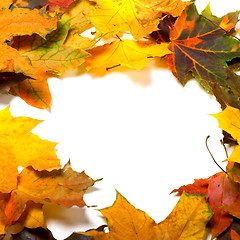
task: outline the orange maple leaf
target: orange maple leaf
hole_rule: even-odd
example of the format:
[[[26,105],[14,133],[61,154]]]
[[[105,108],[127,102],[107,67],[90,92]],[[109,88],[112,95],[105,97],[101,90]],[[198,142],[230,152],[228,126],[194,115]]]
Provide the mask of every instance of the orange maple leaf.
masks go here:
[[[107,220],[109,231],[109,233],[99,232],[95,230],[83,233],[80,233],[88,236],[92,236],[93,240],[123,240],[121,239],[130,240],[134,239],[151,240],[155,240],[159,239],[164,240],[175,240],[179,239],[194,240],[201,240],[203,236],[207,223],[212,215],[207,203],[205,197],[198,195],[189,195],[184,193],[175,207],[168,217],[157,225],[145,212],[137,209],[128,202],[124,197],[117,193],[117,198],[114,204],[110,207],[100,210]]]

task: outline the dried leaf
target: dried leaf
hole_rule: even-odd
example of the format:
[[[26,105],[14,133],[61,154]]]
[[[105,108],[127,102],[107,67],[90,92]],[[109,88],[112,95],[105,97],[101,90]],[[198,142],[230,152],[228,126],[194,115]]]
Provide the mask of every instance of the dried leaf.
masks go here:
[[[227,106],[222,112],[215,114],[211,114],[218,120],[219,124],[219,127],[230,134],[236,141],[237,139],[238,145],[240,142],[240,110],[232,107],[231,106]],[[240,158],[239,160],[240,152],[240,147],[238,146],[237,145],[235,149],[232,153],[226,160],[227,161],[235,162],[240,163]]]
[[[215,237],[224,232],[230,225],[233,220],[233,217],[225,211],[219,208],[225,205],[234,202],[237,197],[240,190],[240,185],[231,180],[225,172],[220,172],[206,179],[195,180],[195,183],[180,187],[178,190],[174,190],[171,192],[177,192],[180,196],[184,191],[191,194],[201,193],[206,196],[210,207],[214,214],[213,215],[210,221],[211,231],[214,237]]]
[[[26,167],[29,166],[33,166],[34,169],[39,170],[56,168],[60,167],[58,158],[54,149],[57,143],[50,142],[46,140],[41,140],[38,136],[33,134],[29,132],[38,124],[42,121],[25,117],[13,117],[10,113],[9,108],[0,111],[0,126],[1,124],[0,135],[2,136],[0,140],[0,185],[0,192],[7,193],[11,191],[17,187],[18,166]]]
[[[156,0],[152,1],[148,0],[147,1],[125,0],[110,1],[104,0],[96,0],[97,5],[94,10],[90,12],[88,17],[95,27],[96,27],[97,35],[102,35],[105,37],[110,37],[115,35],[122,31],[126,31],[130,30],[130,32],[135,39],[139,39],[156,30],[159,22],[159,18],[163,16],[161,15],[164,13],[177,17],[182,13],[183,9],[191,3],[187,2],[183,2],[180,0]]]
[[[143,68],[144,66],[148,64],[150,57],[162,57],[171,52],[168,49],[168,43],[157,44],[152,42],[142,41],[135,41],[126,39],[122,40],[118,39],[120,40],[116,40],[110,44],[106,44],[102,46],[96,47],[87,51],[92,55],[86,58],[87,63],[85,67],[89,70],[93,68],[110,68],[117,65],[125,66],[139,70]]]
[[[30,201],[34,201],[36,203],[46,204],[50,202],[59,204],[66,207],[70,207],[74,205],[80,207],[87,206],[83,200],[83,196],[86,190],[96,182],[84,173],[78,173],[72,170],[70,163],[67,163],[63,169],[58,170],[54,170],[50,172],[46,171],[37,171],[31,168],[25,168],[19,176],[18,181],[17,187],[11,192],[11,196],[9,200],[6,204],[5,211],[7,218],[7,223],[8,225],[15,221],[19,220],[23,213],[25,209],[26,204]],[[41,207],[39,212],[37,211],[38,217],[41,212]],[[27,227],[34,227],[28,224]],[[44,225],[40,224],[38,227]]]
[[[45,36],[56,28],[57,24],[57,18],[49,16],[47,13],[42,10],[36,10],[22,9],[16,8],[12,10],[6,9],[0,11],[0,47],[1,54],[0,63],[0,71],[12,71],[25,73],[26,69],[31,67],[31,63],[26,57],[20,56],[18,52],[7,45],[5,41],[10,41],[14,36],[27,35],[31,35],[35,33],[44,38]]]
[[[46,37],[46,40],[36,35],[20,37],[16,39],[14,44],[12,46],[18,50],[21,55],[26,57],[31,60],[31,67],[27,70],[25,70],[25,73],[35,79],[27,79],[19,84],[19,86],[12,89],[13,92],[18,95],[29,104],[36,107],[41,108],[45,108],[50,109],[51,103],[51,97],[48,86],[46,73],[48,72],[60,75],[61,74],[68,70],[72,70],[83,63],[85,58],[88,54],[84,51],[63,46],[62,45],[67,35],[69,28],[69,21],[63,23],[61,22],[58,23],[58,28],[53,32]]]
[[[179,80],[182,84],[186,84],[186,75],[190,72],[192,72],[196,79],[209,91],[211,91],[211,86],[215,84],[227,91],[229,88],[226,81],[229,75],[229,71],[226,61],[230,61],[232,59],[239,56],[240,52],[240,42],[226,34],[222,27],[228,29],[233,27],[236,22],[236,18],[238,17],[238,13],[235,13],[234,17],[230,14],[223,17],[217,21],[220,26],[218,27],[198,14],[195,5],[190,5],[176,21],[174,27],[170,32],[170,50],[174,53],[168,56],[168,64],[173,73]]]
[[[169,240],[175,239],[196,240],[201,240],[203,236],[205,229],[207,223],[211,217],[212,213],[207,204],[205,197],[198,195],[189,195],[184,193],[170,215],[162,222],[157,224],[144,212],[137,209],[128,202],[124,197],[117,193],[117,198],[114,204],[110,207],[100,210],[102,214],[106,217],[108,223],[109,233],[99,232],[95,230],[83,233],[87,236],[92,236],[94,240],[120,240],[124,239],[129,240],[135,239],[150,240],[154,239]]]

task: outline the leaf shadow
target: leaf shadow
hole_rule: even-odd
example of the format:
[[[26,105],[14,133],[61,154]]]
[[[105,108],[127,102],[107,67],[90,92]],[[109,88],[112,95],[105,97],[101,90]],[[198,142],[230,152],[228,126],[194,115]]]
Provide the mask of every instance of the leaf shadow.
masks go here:
[[[66,226],[74,226],[78,225],[79,226],[83,225],[90,224],[89,217],[88,219],[88,215],[86,212],[86,208],[81,208],[74,206],[70,208],[66,208],[62,206],[55,204],[48,204],[43,207],[44,214],[46,223],[53,221],[54,223]]]
[[[11,101],[15,98],[17,97],[14,96],[5,94],[1,94],[0,97],[0,104],[5,105],[10,105]]]

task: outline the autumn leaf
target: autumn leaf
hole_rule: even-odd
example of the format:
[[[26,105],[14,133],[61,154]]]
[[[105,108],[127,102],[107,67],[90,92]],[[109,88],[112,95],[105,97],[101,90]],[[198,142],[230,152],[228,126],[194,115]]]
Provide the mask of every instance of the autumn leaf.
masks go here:
[[[226,86],[228,86],[227,90],[225,87],[217,85],[219,84],[217,83],[210,83],[211,89],[217,100],[221,105],[222,109],[224,109],[229,105],[236,108],[240,109],[240,76],[233,72],[228,69],[227,70]]]
[[[0,11],[0,20],[1,26],[0,30],[1,34],[0,38],[0,42],[3,43],[7,40],[10,40],[13,36],[28,35],[32,35],[33,33],[37,34],[42,37],[45,38],[47,34],[53,31],[57,26],[57,17],[52,17],[43,10],[36,10],[38,9],[31,10],[23,8],[14,8],[13,10],[5,9]]]
[[[29,78],[19,84],[19,86],[12,89],[13,93],[18,95],[29,104],[36,107],[41,108],[45,108],[50,109],[51,103],[51,96],[48,85],[47,80],[47,73],[52,73],[60,75],[66,71],[71,70],[82,64],[84,61],[84,59],[88,54],[84,51],[63,46],[63,42],[64,42],[68,32],[69,28],[69,20],[65,22],[58,22],[58,28],[46,37],[46,40],[36,35],[19,37],[14,39],[14,43],[12,46],[17,49],[19,53],[23,56],[27,57],[31,62],[31,67],[25,71],[25,75],[26,74],[34,79]]]
[[[57,168],[60,167],[58,158],[54,149],[57,143],[50,142],[46,140],[42,140],[36,135],[30,132],[35,126],[42,121],[26,117],[13,117],[10,112],[8,107],[0,112],[0,126],[1,124],[0,133],[1,137],[0,142],[0,192],[4,193],[8,193],[15,189],[17,185],[18,169],[17,171],[18,166],[26,167],[31,165],[34,169],[39,170]]]
[[[128,202],[124,197],[117,193],[117,198],[112,206],[101,210],[100,211],[107,220],[109,231],[109,233],[99,232],[95,230],[90,231],[80,234],[84,234],[87,236],[92,236],[93,240],[103,239],[113,240],[120,240],[124,239],[129,240],[135,239],[150,240],[159,239],[163,240],[178,239],[200,240],[203,236],[205,229],[207,223],[211,217],[212,213],[207,204],[205,197],[198,195],[195,196],[184,193],[175,207],[168,217],[164,221],[157,224],[144,212],[137,209]]]
[[[34,33],[44,38],[45,36],[56,28],[57,24],[57,17],[51,17],[45,12],[42,10],[33,9],[35,10],[23,9],[16,8],[12,10],[6,9],[0,11],[0,47],[1,54],[0,63],[0,71],[12,71],[25,73],[23,72],[32,65],[27,58],[19,55],[19,54],[16,50],[9,47],[6,41],[10,41],[14,36],[27,35],[31,35]]]
[[[240,110],[232,107],[231,106],[227,106],[222,112],[215,114],[211,114],[218,120],[219,124],[219,127],[230,134],[233,138],[233,139],[237,140],[238,144],[240,143]],[[240,163],[240,158],[239,160],[240,152],[240,147],[238,146],[237,145],[232,153],[225,161],[235,162]]]
[[[168,49],[168,43],[157,44],[153,42],[141,41],[135,41],[127,39],[122,40],[118,39],[110,44],[106,44],[89,50],[87,51],[91,54],[86,60],[86,66],[87,70],[94,68],[101,68],[105,67],[106,69],[118,65],[125,66],[139,70],[143,68],[144,66],[148,64],[150,57],[160,57],[170,53]]]
[[[27,203],[31,201],[42,204],[47,204],[50,202],[59,204],[66,207],[70,207],[74,205],[81,207],[86,206],[86,205],[83,199],[83,196],[86,190],[96,182],[83,172],[79,173],[72,170],[70,163],[67,163],[63,169],[49,171],[37,171],[31,168],[25,168],[21,173],[18,178],[18,183],[16,188],[11,193],[11,195],[8,201],[5,205],[5,213],[7,217],[6,224],[8,225],[15,221],[19,220],[19,219],[24,211]],[[41,214],[42,208],[40,208],[36,215]],[[42,224],[37,226],[43,226]],[[27,225],[29,228],[29,224]]]
[[[131,35],[137,40],[156,30],[159,22],[159,18],[161,18],[163,13],[165,13],[176,17],[180,15],[186,6],[192,3],[187,2],[183,2],[180,0],[161,0],[147,1],[125,0],[110,1],[104,0],[96,0],[97,6],[89,13],[88,17],[96,29],[98,36],[110,37],[115,35],[122,31],[130,31]]]
[[[80,35],[83,33],[87,30],[94,26],[92,24],[91,22],[87,17],[90,11],[94,8],[95,4],[94,2],[86,0],[81,0],[83,1],[76,1],[71,7],[70,6],[68,11],[64,13],[62,17],[62,21],[69,21],[70,28],[68,32],[68,35],[64,43],[65,46],[69,46],[73,48],[76,48],[86,50],[92,48],[97,41],[94,37],[94,39]]]
[[[237,219],[235,218],[230,227],[222,234],[216,239],[218,240],[240,240],[240,224],[239,219]]]
[[[190,72],[192,72],[195,78],[209,91],[211,91],[211,85],[215,84],[227,91],[229,90],[226,80],[229,74],[229,70],[226,62],[240,55],[240,42],[226,34],[226,33],[222,28],[228,30],[233,28],[239,13],[226,15],[217,21],[219,25],[218,27],[200,15],[198,13],[194,4],[190,5],[176,21],[173,29],[170,30],[170,39],[171,41],[169,49],[174,53],[169,55],[168,56],[168,64],[173,73],[183,85],[186,83],[186,75]]]
[[[233,220],[233,217],[225,211],[223,211],[220,207],[225,206],[223,205],[229,204],[235,201],[240,190],[240,185],[231,180],[223,171],[212,176],[207,179],[201,179],[197,180],[192,184],[186,185],[172,191],[173,192],[178,192],[179,196],[184,192],[191,194],[199,194],[201,193],[206,196],[210,207],[214,214],[213,215],[210,221],[211,231],[214,238],[226,230],[230,225]]]

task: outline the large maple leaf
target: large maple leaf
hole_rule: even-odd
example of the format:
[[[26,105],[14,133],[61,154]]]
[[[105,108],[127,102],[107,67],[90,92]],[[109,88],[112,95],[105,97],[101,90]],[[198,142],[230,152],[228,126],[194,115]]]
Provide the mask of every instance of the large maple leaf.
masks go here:
[[[192,72],[196,79],[200,81],[203,86],[209,91],[214,84],[218,87],[222,87],[225,91],[229,91],[229,87],[226,80],[229,76],[229,69],[226,62],[236,57],[240,56],[240,42],[226,34],[225,30],[230,30],[236,25],[238,13],[226,15],[220,19],[210,16],[209,11],[205,11],[208,17],[216,21],[216,25],[199,15],[194,4],[190,5],[176,21],[173,29],[170,30],[170,50],[174,53],[168,56],[168,64],[173,73],[183,85],[186,81],[186,77],[189,72]]]
[[[121,239],[130,240],[134,239],[151,240],[155,240],[159,239],[164,240],[180,239],[193,240],[198,240],[202,239],[206,225],[212,215],[207,203],[205,197],[199,195],[192,196],[194,195],[183,194],[175,207],[170,214],[164,221],[157,224],[144,212],[135,208],[122,196],[118,192],[116,202],[110,207],[100,210],[103,215],[107,220],[108,223],[109,233],[99,232],[95,230],[83,233],[80,233],[88,236],[92,236],[93,240],[123,240]]]
[[[146,65],[147,65],[149,61],[149,57],[161,57],[166,55],[170,53],[168,47],[168,43],[157,44],[153,42],[143,41],[135,41],[126,39],[120,40],[121,39],[113,41],[111,44],[107,44],[88,50],[91,55],[86,59],[87,62],[85,67],[89,70],[93,68],[101,68],[105,67],[106,69],[117,65],[124,66],[138,70],[142,69]]]
[[[202,194],[206,196],[210,207],[214,214],[213,215],[210,221],[211,230],[213,237],[215,237],[224,232],[230,225],[233,220],[233,216],[229,214],[225,211],[219,208],[227,204],[233,203],[236,199],[240,190],[240,185],[231,180],[225,172],[221,172],[212,176],[207,179],[203,179],[195,180],[194,184],[185,185],[179,188],[172,191],[173,192],[178,192],[179,196],[184,192],[191,194]]]
[[[14,39],[14,43],[12,46],[17,49],[19,53],[23,56],[27,57],[31,62],[31,67],[25,70],[25,74],[32,77],[25,80],[19,84],[19,86],[12,89],[13,93],[17,94],[30,105],[40,108],[45,108],[50,109],[51,103],[51,96],[48,85],[47,80],[47,72],[53,73],[59,75],[63,73],[68,70],[72,70],[84,62],[84,58],[89,54],[81,50],[63,46],[63,43],[67,35],[69,28],[69,20],[58,23],[58,28],[50,34],[46,35],[46,40],[36,35],[19,37]]]
[[[0,111],[0,133],[1,134],[0,143],[0,192],[8,193],[15,189],[17,185],[18,170],[18,166],[25,167],[32,166],[34,169],[39,170],[56,168],[60,168],[59,160],[54,149],[57,144],[46,140],[42,140],[36,135],[30,132],[35,126],[42,121],[26,117],[13,117],[10,113],[9,108]]]
[[[121,31],[130,30],[131,34],[135,39],[139,39],[145,36],[153,31],[157,29],[159,19],[162,15],[162,13],[166,13],[174,16],[178,16],[182,13],[183,9],[191,3],[187,2],[183,2],[180,0],[157,0],[153,1],[149,0],[143,0],[139,1],[131,0],[120,0],[116,1],[100,0],[96,0],[97,5],[94,10],[90,12],[88,17],[96,28],[97,35],[102,35],[106,37],[113,36]]]

